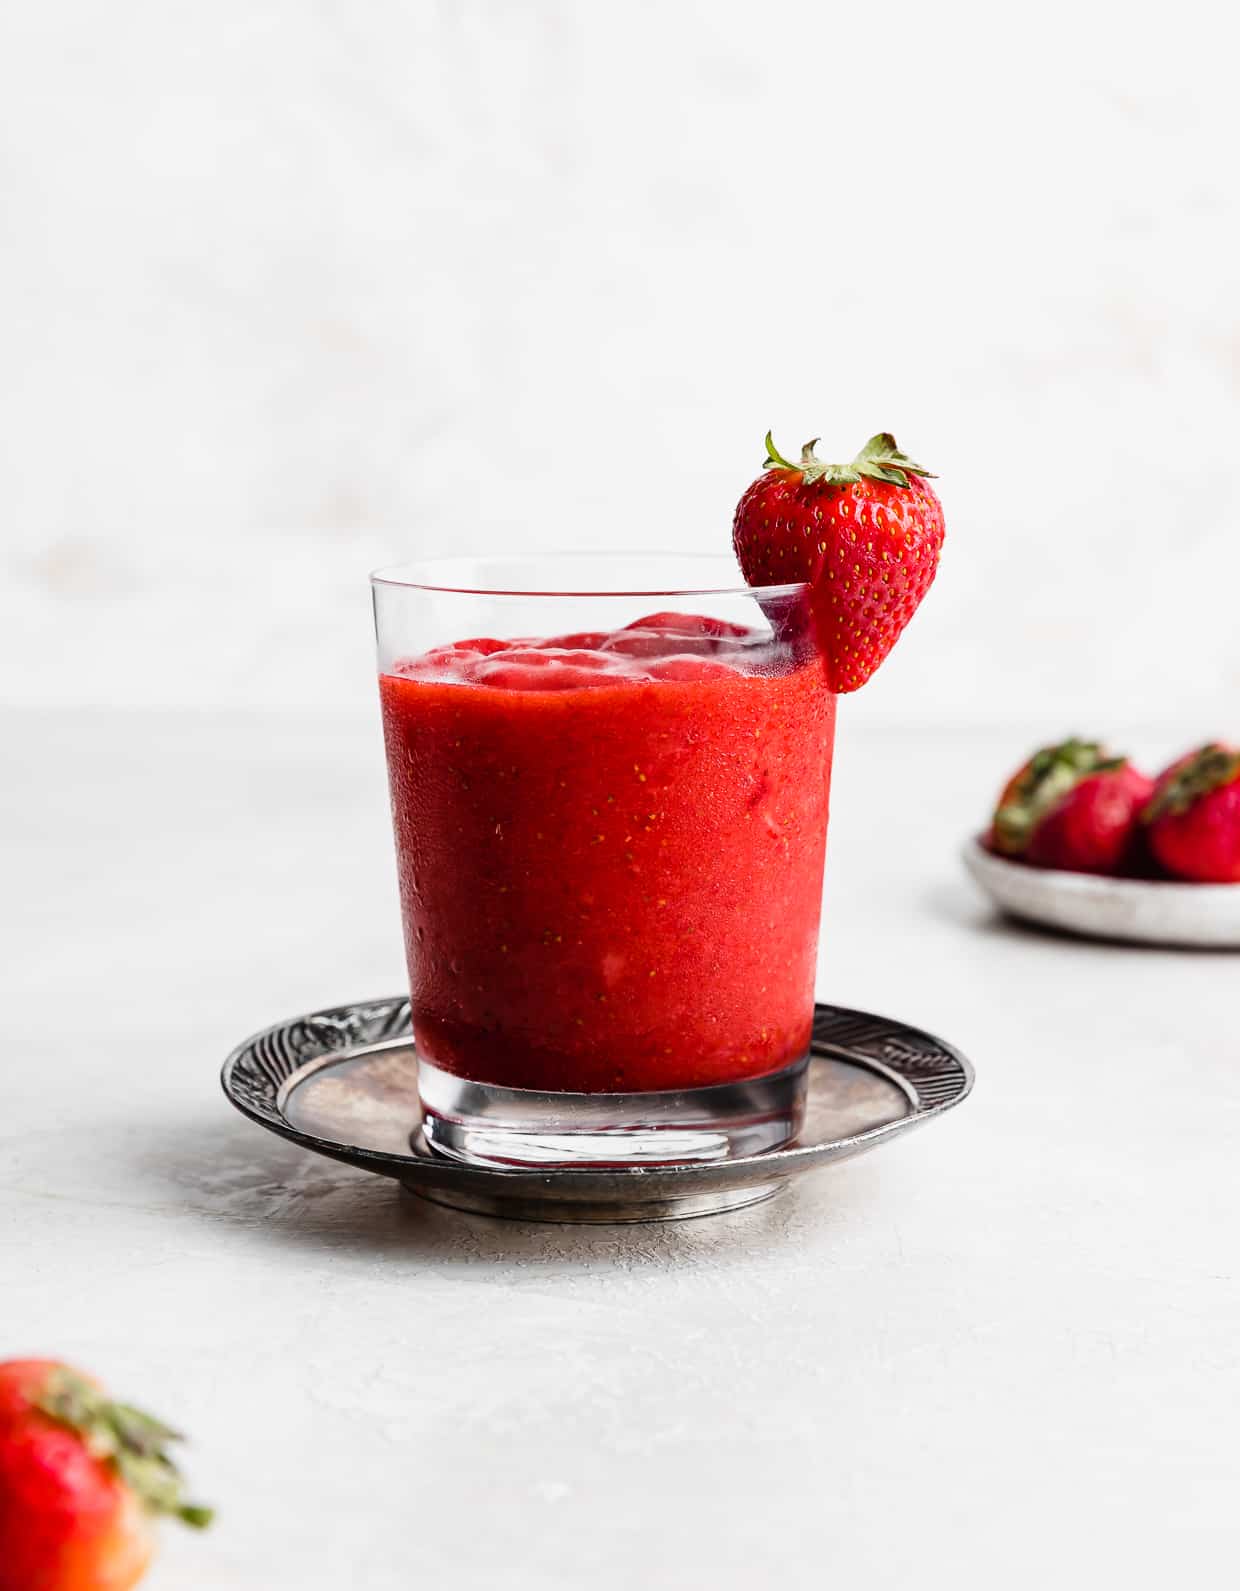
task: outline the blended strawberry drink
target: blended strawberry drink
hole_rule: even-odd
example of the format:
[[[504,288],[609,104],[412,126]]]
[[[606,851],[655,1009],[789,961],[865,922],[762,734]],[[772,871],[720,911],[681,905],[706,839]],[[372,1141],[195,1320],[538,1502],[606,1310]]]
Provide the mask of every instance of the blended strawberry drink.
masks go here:
[[[388,649],[380,679],[415,1034],[428,1138],[446,1153],[510,1163],[557,1159],[589,1163],[710,1157],[785,1142],[796,1130],[811,1032],[835,703],[815,651],[775,637],[756,596],[743,590],[678,597],[676,608],[652,609],[651,597],[494,597],[486,629],[415,651]],[[393,575],[375,585],[381,638],[400,610],[425,606],[430,593]],[[512,633],[518,620],[557,607],[600,626],[558,633]],[[453,593],[438,591],[430,605],[450,609]],[[787,588],[766,598],[774,607],[794,594]]]
[[[944,535],[943,511],[923,469],[880,432],[847,464],[825,464],[807,443],[797,464],[780,455],[768,433],[765,468],[736,505],[732,560],[576,558],[413,565],[373,576],[382,701],[425,1138],[446,1155],[488,1164],[611,1165],[729,1158],[774,1148],[796,1134],[801,1117],[810,1044],[836,695],[860,689],[886,657],[934,579]]]

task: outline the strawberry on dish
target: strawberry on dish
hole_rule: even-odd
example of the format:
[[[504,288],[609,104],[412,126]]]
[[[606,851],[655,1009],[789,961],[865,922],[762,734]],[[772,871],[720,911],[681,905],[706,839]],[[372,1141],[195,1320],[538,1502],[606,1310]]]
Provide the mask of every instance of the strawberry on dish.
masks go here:
[[[1000,855],[1042,867],[1089,873],[1112,874],[1132,870],[1139,850],[1139,817],[1155,786],[1126,757],[1109,755],[1099,743],[1073,738],[1040,749],[1009,779],[996,805],[988,838],[989,848]]]
[[[1187,881],[1207,883],[1240,883],[1240,750],[1214,741],[1177,760],[1161,774],[1142,817],[1151,854],[1168,873]]]

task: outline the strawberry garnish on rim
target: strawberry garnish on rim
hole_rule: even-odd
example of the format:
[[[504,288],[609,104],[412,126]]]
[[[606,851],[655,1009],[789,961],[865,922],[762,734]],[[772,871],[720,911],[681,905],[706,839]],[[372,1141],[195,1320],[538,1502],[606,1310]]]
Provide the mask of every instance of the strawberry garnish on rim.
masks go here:
[[[903,453],[890,433],[876,433],[848,465],[827,464],[816,456],[817,439],[805,445],[797,465],[782,457],[767,433],[765,471],[743,494],[734,516],[733,545],[746,581],[754,586],[809,582],[813,626],[831,687],[841,693],[856,690],[867,681],[890,651],[934,579],[944,536],[943,509],[927,480],[931,473]]]

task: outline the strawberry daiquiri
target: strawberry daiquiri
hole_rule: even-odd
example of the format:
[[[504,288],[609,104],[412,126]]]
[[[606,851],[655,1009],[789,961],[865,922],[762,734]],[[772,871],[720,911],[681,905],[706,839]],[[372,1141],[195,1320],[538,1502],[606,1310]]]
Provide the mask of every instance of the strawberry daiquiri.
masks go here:
[[[805,1100],[837,694],[859,690],[886,657],[935,577],[944,534],[943,513],[925,471],[880,432],[846,465],[823,464],[809,443],[794,465],[768,439],[765,469],[739,500],[731,530],[735,560],[569,556],[555,560],[459,560],[380,572],[373,577],[380,680],[425,1140],[440,1153],[484,1164],[593,1166],[727,1158],[773,1148],[797,1134]]]
[[[416,1037],[420,1054],[445,1072],[505,1087],[545,1091],[628,1093],[696,1088],[769,1074],[803,1058],[810,1039],[835,702],[815,653],[800,660],[756,631],[693,615],[659,612],[615,631],[536,640],[469,639],[393,665],[380,679]]]

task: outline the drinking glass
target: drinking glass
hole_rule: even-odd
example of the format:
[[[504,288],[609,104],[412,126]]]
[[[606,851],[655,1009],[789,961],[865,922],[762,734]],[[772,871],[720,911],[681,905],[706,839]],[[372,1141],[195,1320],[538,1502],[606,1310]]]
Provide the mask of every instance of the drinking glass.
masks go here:
[[[552,558],[449,559],[381,570],[372,576],[381,698],[425,1138],[439,1153],[489,1165],[621,1165],[710,1160],[771,1149],[795,1136],[801,1120],[812,1017],[835,708],[813,640],[805,586],[746,587],[726,559],[572,555]]]

